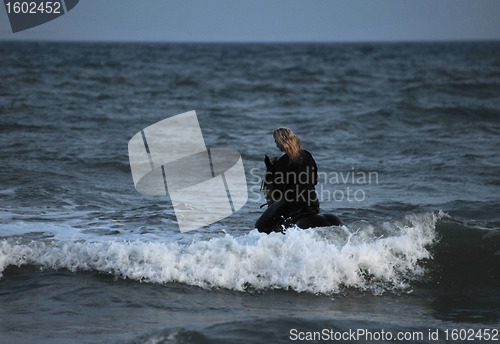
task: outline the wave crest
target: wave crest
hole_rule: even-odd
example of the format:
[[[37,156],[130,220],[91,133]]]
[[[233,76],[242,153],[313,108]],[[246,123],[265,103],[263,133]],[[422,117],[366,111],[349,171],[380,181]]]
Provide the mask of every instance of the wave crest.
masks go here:
[[[109,242],[35,242],[25,245],[5,240],[0,242],[0,273],[9,265],[34,265],[52,269],[66,268],[72,271],[97,271],[144,282],[159,283],[176,282],[208,288],[225,288],[240,291],[274,289],[290,289],[300,292],[329,294],[341,292],[343,288],[354,288],[380,294],[387,290],[403,290],[409,288],[409,282],[422,276],[425,271],[419,263],[423,259],[431,258],[427,247],[436,240],[435,223],[443,214],[427,213],[407,215],[401,219],[375,224],[361,222],[348,227],[301,230],[295,228],[289,229],[285,235],[274,233],[267,235],[253,231],[239,237],[228,234],[208,240],[193,241],[190,245],[174,242],[113,241]]]

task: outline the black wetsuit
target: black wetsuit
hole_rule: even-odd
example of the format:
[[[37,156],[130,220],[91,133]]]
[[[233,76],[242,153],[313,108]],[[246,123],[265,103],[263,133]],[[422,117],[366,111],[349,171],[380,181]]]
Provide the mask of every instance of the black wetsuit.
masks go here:
[[[285,154],[276,162],[271,197],[273,202],[257,221],[255,225],[259,231],[269,233],[273,231],[281,231],[281,225],[289,216],[306,211],[313,213],[319,213],[319,203],[315,189],[315,186],[318,182],[317,166],[312,156],[308,151],[302,150],[302,154],[300,162],[296,163],[291,163],[287,154]]]

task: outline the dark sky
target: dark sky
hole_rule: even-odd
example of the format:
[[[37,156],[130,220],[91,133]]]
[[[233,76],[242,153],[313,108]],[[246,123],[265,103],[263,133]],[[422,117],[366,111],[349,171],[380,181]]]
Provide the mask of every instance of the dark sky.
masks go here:
[[[311,41],[381,41],[446,40],[500,40],[500,0],[301,0],[81,0],[75,8],[66,14],[50,22],[28,30],[13,34],[10,27],[4,5],[0,9],[0,40],[37,40],[104,41],[236,42]]]

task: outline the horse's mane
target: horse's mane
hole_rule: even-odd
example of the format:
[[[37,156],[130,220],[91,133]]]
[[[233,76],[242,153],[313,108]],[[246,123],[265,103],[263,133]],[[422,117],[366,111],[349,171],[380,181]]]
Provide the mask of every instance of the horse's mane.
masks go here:
[[[271,194],[274,188],[274,176],[276,167],[276,163],[278,159],[275,157],[271,159],[266,155],[265,157],[266,171],[263,178],[261,186],[261,190],[262,190],[267,203],[263,204],[263,206],[267,204],[268,205],[273,202],[272,197],[271,199]]]

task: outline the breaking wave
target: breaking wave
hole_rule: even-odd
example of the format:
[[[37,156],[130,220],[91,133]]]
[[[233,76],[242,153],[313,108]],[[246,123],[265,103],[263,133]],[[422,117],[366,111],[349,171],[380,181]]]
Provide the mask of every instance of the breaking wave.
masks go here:
[[[436,240],[435,223],[445,214],[429,212],[409,215],[391,221],[378,223],[358,222],[347,227],[310,229],[304,230],[293,228],[288,230],[286,234],[274,233],[267,235],[254,230],[241,236],[227,234],[207,240],[195,239],[189,244],[174,242],[116,241],[97,242],[72,241],[33,242],[23,245],[11,239],[0,241],[0,275],[8,265],[34,265],[46,269],[67,269],[74,272],[83,271],[94,271],[143,282],[156,283],[176,282],[207,288],[223,288],[240,291],[275,289],[293,290],[300,292],[328,294],[339,293],[346,288],[370,291],[377,295],[389,290],[408,290],[411,281],[422,277],[425,272],[421,260],[432,258],[428,250],[430,245]]]

